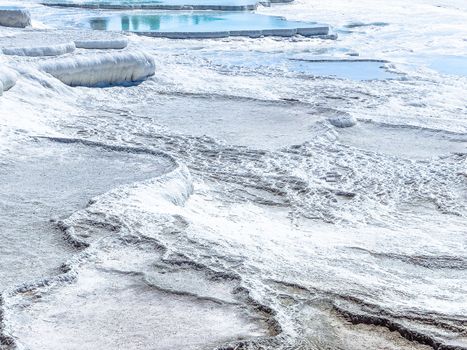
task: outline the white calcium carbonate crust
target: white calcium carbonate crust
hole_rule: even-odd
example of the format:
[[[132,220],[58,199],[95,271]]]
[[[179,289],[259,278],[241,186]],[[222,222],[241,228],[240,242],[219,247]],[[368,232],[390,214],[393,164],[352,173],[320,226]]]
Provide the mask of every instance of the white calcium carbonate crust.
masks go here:
[[[6,55],[29,56],[37,57],[44,56],[56,56],[65,54],[73,52],[76,48],[73,42],[59,44],[55,45],[39,46],[35,47],[31,46],[25,47],[4,47],[0,50]]]
[[[89,54],[60,59],[49,60],[39,65],[40,69],[60,80],[64,83],[71,86],[105,86],[128,82],[142,81],[155,74],[155,62],[152,56],[143,52],[118,52],[114,53],[98,53],[90,55]]]
[[[75,44],[77,48],[90,49],[122,49],[126,48],[128,44],[128,40],[126,39],[117,39],[111,40],[113,39],[109,40],[77,40],[76,39]]]

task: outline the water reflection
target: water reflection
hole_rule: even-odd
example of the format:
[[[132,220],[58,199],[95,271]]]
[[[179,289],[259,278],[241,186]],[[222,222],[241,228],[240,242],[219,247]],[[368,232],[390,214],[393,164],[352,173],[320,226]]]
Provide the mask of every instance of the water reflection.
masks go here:
[[[209,32],[243,30],[284,29],[295,28],[305,28],[314,25],[314,23],[288,21],[280,17],[260,15],[253,13],[221,12],[184,12],[172,13],[150,14],[122,14],[106,17],[99,17],[88,19],[86,25],[95,30],[144,32]]]
[[[141,31],[158,31],[165,28],[167,30],[174,27],[179,27],[180,29],[193,26],[200,26],[217,21],[224,21],[227,19],[212,15],[204,14],[188,14],[186,15],[124,15],[112,17],[98,18],[92,18],[89,22],[91,28],[95,30],[113,30],[132,31],[136,32]]]

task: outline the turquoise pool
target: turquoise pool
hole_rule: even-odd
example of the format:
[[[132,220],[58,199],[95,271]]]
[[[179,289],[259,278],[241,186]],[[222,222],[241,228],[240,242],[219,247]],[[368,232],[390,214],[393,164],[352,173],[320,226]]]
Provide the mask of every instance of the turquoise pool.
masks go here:
[[[311,22],[288,21],[281,17],[268,16],[251,13],[225,12],[180,12],[168,13],[158,13],[114,14],[110,16],[95,17],[87,18],[84,22],[84,26],[96,30],[119,31],[128,31],[152,36],[187,37],[215,37],[238,36],[248,36],[252,37],[273,35],[278,36],[292,36],[298,34],[306,36],[329,35],[329,27]]]

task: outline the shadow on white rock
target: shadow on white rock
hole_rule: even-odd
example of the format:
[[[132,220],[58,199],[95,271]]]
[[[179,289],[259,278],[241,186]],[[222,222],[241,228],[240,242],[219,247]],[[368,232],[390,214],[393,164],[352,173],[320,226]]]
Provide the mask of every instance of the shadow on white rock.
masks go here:
[[[16,83],[18,76],[17,72],[15,70],[5,67],[1,67],[0,65],[0,97],[3,93],[3,92],[8,90],[13,87]]]
[[[45,72],[50,74],[64,83],[71,86],[105,87],[105,86],[142,81],[155,74],[155,63],[154,59],[151,55],[141,52],[119,52],[117,53],[102,53],[72,57],[69,58],[49,60],[39,64],[39,68]]]
[[[13,27],[24,28],[31,25],[31,17],[29,11],[25,8],[13,6],[0,6],[0,26]]]

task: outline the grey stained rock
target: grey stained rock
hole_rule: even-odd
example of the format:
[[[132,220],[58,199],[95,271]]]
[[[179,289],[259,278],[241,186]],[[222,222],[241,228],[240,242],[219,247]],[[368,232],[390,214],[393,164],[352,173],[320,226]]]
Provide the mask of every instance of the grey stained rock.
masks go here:
[[[0,26],[24,28],[31,25],[31,19],[30,12],[26,9],[21,7],[11,6],[0,6]]]

